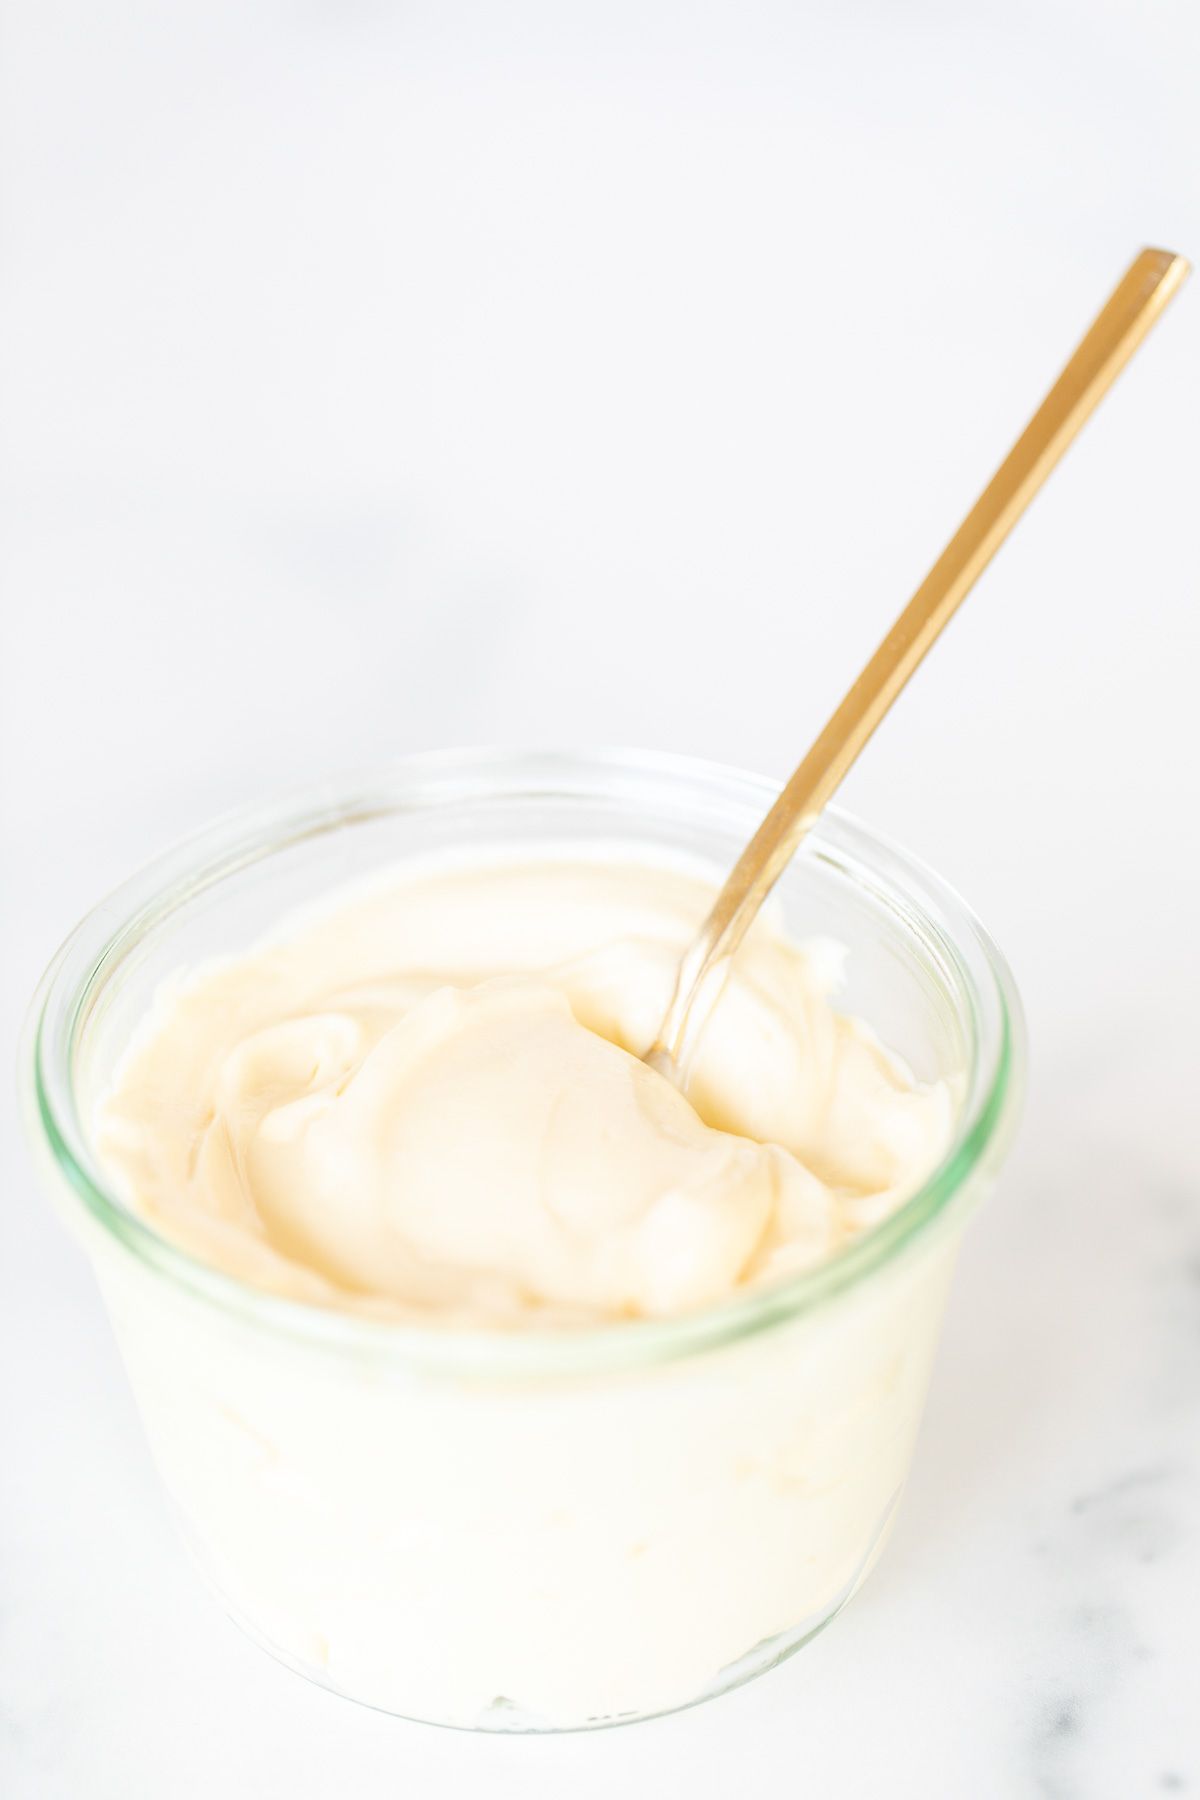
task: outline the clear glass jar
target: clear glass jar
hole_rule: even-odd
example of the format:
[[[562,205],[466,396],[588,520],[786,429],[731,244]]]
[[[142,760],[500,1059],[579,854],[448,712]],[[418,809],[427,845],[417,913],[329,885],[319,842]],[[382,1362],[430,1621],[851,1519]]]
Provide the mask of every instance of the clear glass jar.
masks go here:
[[[339,1692],[407,1717],[493,1730],[572,1729],[652,1716],[716,1694],[777,1663],[825,1625],[860,1584],[884,1544],[908,1470],[954,1256],[966,1220],[1000,1164],[1014,1121],[1023,1051],[1019,1007],[1007,967],[968,911],[933,875],[843,816],[828,814],[777,890],[792,935],[833,937],[849,948],[845,1009],[863,1015],[923,1079],[956,1076],[963,1094],[954,1138],[941,1164],[898,1212],[824,1266],[686,1317],[545,1335],[415,1329],[344,1315],[244,1287],[160,1237],[111,1194],[90,1142],[92,1107],[160,979],[179,966],[245,947],[292,908],[412,855],[467,846],[676,852],[722,876],[777,790],[768,781],[682,759],[624,754],[516,755],[466,752],[411,759],[372,780],[324,787],[301,801],[224,822],[142,871],[80,924],[45,976],[32,1013],[23,1068],[31,1132],[52,1190],[91,1254],[160,1471],[190,1547],[233,1617],[286,1663]]]

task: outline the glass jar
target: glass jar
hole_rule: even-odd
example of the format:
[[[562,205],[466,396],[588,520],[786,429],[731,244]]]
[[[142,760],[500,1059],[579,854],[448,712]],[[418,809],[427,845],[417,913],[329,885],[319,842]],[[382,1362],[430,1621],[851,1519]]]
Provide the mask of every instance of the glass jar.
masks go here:
[[[911,1457],[952,1265],[965,1222],[996,1171],[1013,1127],[1022,1058],[1019,1005],[1005,963],[965,907],[930,873],[844,816],[828,813],[776,891],[791,936],[836,938],[849,952],[841,1006],[866,1018],[921,1079],[954,1078],[961,1096],[954,1136],[941,1163],[896,1213],[822,1266],[684,1317],[552,1333],[511,1334],[409,1327],[322,1309],[246,1287],[162,1238],[113,1194],[91,1146],[92,1109],[161,979],[181,966],[246,947],[288,912],[338,886],[430,851],[674,854],[720,880],[777,791],[769,781],[681,759],[627,754],[517,755],[470,752],[413,758],[368,781],[328,785],[299,801],[225,821],[142,871],[80,924],[46,974],[33,1008],[23,1063],[30,1127],[50,1188],[91,1254],[154,1455],[187,1541],[233,1618],[286,1663],[332,1689],[401,1716],[493,1730],[571,1729],[643,1718],[715,1695],[777,1663],[826,1625],[864,1579],[888,1535]]]

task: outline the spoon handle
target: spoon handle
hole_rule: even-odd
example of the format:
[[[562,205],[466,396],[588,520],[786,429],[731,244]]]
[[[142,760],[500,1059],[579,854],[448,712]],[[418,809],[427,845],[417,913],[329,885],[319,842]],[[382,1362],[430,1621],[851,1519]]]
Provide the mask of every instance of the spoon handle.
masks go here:
[[[1109,387],[1133,354],[1190,271],[1185,259],[1166,250],[1144,249],[1132,262],[1016,443],[796,769],[731,872],[699,934],[681,960],[675,990],[658,1035],[645,1060],[682,1084],[690,1051],[722,987],[728,964],[766,897],[893,702]]]

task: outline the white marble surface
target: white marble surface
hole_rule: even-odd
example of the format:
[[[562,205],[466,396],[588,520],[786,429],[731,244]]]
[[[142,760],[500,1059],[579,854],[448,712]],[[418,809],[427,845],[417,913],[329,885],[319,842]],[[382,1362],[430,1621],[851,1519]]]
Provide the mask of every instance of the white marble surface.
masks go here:
[[[7,241],[3,287],[3,1032],[9,1042],[40,967],[81,909],[134,863],[229,804],[419,745],[480,741],[662,744],[782,773],[994,461],[1129,251],[1146,239],[1200,252],[1193,0],[816,6],[86,5],[9,0],[3,60]],[[1197,1148],[1197,446],[1200,286],[1184,297],[991,573],[850,785],[848,803],[925,855],[968,894],[1010,954],[1028,1003],[1034,1065],[1026,1125],[1006,1183],[968,1241],[911,1488],[889,1557],[843,1621],[783,1670],[701,1711],[628,1731],[550,1742],[478,1740],[390,1722],[307,1687],[244,1642],[200,1589],[173,1540],[90,1275],[42,1203],[6,1120],[0,1282],[0,1792],[14,1800],[199,1800],[203,1796],[806,1796],[1102,1799],[1200,1791],[1200,1152]]]

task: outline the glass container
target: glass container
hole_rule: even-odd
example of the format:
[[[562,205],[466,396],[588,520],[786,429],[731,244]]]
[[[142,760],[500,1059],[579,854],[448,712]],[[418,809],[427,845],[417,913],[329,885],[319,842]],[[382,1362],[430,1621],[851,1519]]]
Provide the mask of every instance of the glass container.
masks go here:
[[[248,947],[287,913],[336,889],[430,852],[668,855],[721,879],[778,790],[767,780],[682,759],[634,754],[524,755],[473,751],[412,758],[382,773],[225,821],[144,869],[80,923],[45,976],[32,1010],[22,1068],[30,1130],[48,1185],[92,1259],[159,1470],[188,1545],[233,1618],[287,1664],[340,1693],[403,1716],[485,1730],[574,1729],[643,1718],[711,1697],[781,1661],[829,1622],[863,1581],[886,1540],[909,1467],[954,1257],[967,1219],[994,1177],[1013,1127],[1023,1057],[1019,1005],[1004,961],[961,901],[930,872],[846,816],[829,811],[779,884],[776,903],[793,938],[834,938],[849,951],[839,1006],[866,1019],[921,1080],[953,1077],[961,1094],[953,1137],[940,1164],[896,1212],[822,1266],[683,1317],[546,1333],[472,1332],[394,1324],[289,1300],[243,1285],[161,1237],[116,1196],[92,1148],[92,1110],[160,981],[180,967]]]

